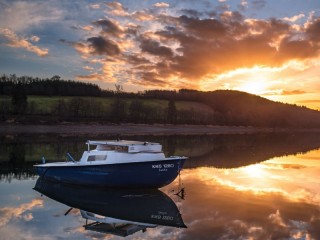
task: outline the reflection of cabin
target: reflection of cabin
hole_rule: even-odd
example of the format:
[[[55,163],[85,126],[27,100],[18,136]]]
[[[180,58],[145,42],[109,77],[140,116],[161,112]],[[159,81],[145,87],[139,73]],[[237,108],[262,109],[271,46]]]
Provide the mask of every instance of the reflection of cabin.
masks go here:
[[[143,231],[144,232],[146,231],[148,227],[155,227],[158,225],[142,223],[127,221],[124,220],[101,216],[93,213],[82,210],[80,210],[82,217],[86,219],[86,223],[84,226],[85,229],[102,233],[112,234],[115,235],[125,237],[135,233],[139,231]],[[92,223],[88,223],[88,219],[93,221]]]

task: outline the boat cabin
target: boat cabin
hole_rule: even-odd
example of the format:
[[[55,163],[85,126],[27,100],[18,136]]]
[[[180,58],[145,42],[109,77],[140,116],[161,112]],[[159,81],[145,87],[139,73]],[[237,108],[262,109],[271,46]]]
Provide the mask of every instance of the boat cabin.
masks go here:
[[[158,143],[145,142],[135,141],[120,140],[104,141],[93,141],[89,140],[86,144],[88,145],[88,150],[90,153],[90,146],[95,144],[97,152],[98,151],[114,151],[131,153],[148,152],[154,152],[154,153],[158,152],[162,152],[162,146]]]
[[[165,159],[161,144],[157,143],[136,141],[118,140],[94,141],[89,140],[86,144],[88,145],[88,150],[84,152],[82,157],[80,161],[84,164],[87,163],[100,162],[108,160],[108,163],[134,162],[152,160],[161,160]],[[91,146],[97,146],[93,149],[91,149]]]

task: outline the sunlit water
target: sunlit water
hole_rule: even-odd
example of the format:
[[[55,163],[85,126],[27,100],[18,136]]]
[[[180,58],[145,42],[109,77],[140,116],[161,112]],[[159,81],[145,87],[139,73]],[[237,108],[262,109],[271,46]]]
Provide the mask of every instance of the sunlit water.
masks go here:
[[[181,176],[171,184],[161,189],[173,202],[177,207],[187,228],[180,228],[165,226],[160,226],[149,228],[145,231],[139,231],[126,237],[130,239],[288,239],[320,239],[320,149],[316,148],[302,153],[289,154],[281,157],[273,157],[257,163],[239,167],[217,168],[209,164],[199,164],[193,163],[183,170]],[[0,239],[117,239],[123,237],[87,230],[83,227],[87,221],[81,216],[79,209],[73,209],[65,216],[68,206],[41,194],[33,189],[36,183],[37,177],[30,174],[18,181],[16,176],[11,177],[7,176],[0,181]],[[184,188],[184,195],[182,199],[177,193]],[[215,155],[209,155],[214,163]],[[187,161],[196,161],[196,157]],[[235,161],[238,159],[228,159],[228,161]],[[207,159],[203,162],[208,163]]]

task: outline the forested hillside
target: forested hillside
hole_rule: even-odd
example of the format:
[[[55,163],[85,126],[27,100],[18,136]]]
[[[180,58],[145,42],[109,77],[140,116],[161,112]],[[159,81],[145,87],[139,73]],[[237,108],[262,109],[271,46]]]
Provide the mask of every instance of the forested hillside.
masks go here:
[[[77,81],[63,80],[58,76],[46,79],[27,77],[17,77],[13,75],[1,75],[0,80],[0,121],[5,122],[20,122],[31,123],[44,122],[57,123],[65,121],[74,122],[131,123],[139,123],[202,124],[270,127],[277,128],[281,127],[290,128],[320,128],[320,112],[303,107],[271,101],[261,97],[243,92],[227,90],[219,90],[210,92],[182,89],[178,91],[160,90],[150,90],[136,93],[124,92],[118,84],[115,91],[102,89],[96,85]]]

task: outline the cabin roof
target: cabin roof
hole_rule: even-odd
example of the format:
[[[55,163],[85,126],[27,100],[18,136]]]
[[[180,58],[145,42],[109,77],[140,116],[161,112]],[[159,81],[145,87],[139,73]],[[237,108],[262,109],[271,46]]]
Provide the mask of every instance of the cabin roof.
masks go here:
[[[92,145],[103,145],[120,146],[137,146],[154,145],[160,145],[159,143],[149,142],[136,141],[122,140],[98,140],[100,141],[93,140],[89,140],[88,139],[87,144]]]

